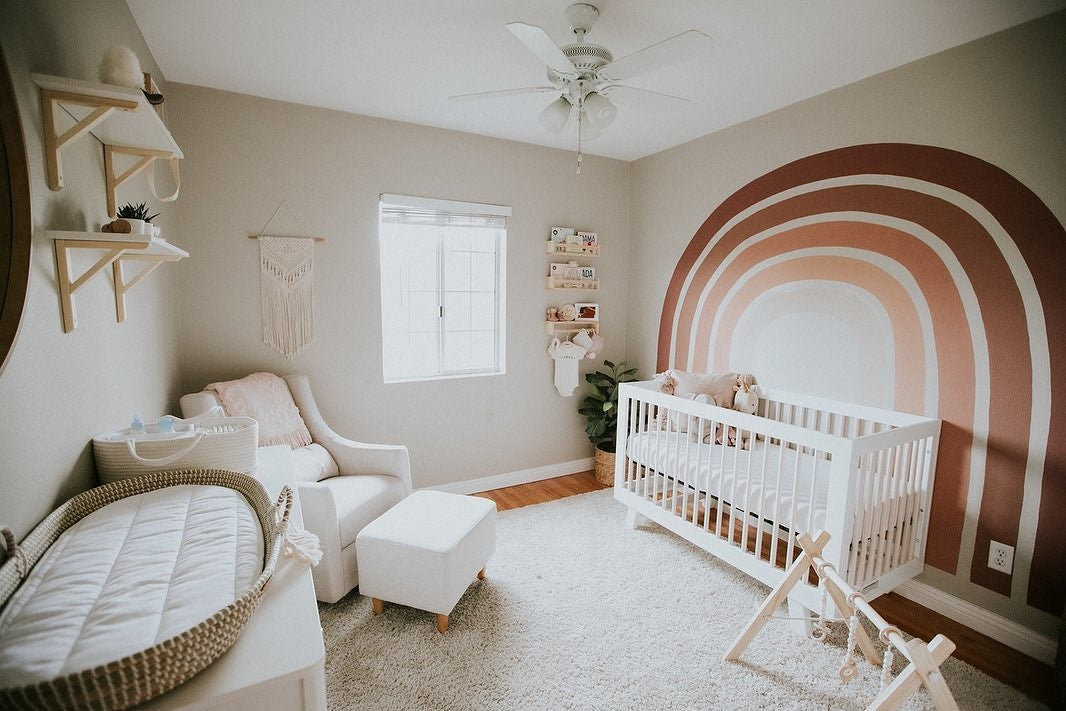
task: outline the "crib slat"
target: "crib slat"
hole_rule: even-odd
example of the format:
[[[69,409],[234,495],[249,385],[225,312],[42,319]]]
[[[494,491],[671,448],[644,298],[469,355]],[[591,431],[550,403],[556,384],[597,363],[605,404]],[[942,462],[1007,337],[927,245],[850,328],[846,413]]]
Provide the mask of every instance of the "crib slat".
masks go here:
[[[857,572],[862,538],[862,524],[861,509],[863,498],[863,490],[864,482],[862,478],[863,462],[864,457],[859,456],[854,463],[854,467],[851,474],[856,481],[854,499],[847,504],[855,511],[848,557],[848,568],[846,574],[847,581],[852,585],[857,585],[858,576]]]
[[[777,471],[775,487],[775,500],[773,520],[773,536],[771,540],[770,560],[772,564],[776,566],[778,557],[777,554],[781,529],[780,520],[782,502],[781,485],[783,474],[784,452],[784,442],[779,438],[777,438]]]
[[[768,455],[770,448],[770,438],[765,436],[762,457],[762,465],[760,469],[760,484],[761,500],[759,508],[758,524],[754,552],[756,558],[761,559],[764,526],[763,522],[767,520],[770,509],[768,496],[769,488],[767,481]],[[772,535],[776,536],[776,530],[771,529]],[[768,520],[774,521],[771,515]]]
[[[885,541],[885,549],[884,558],[880,560],[875,575],[878,577],[892,569],[892,562],[896,548],[895,539],[899,506],[900,481],[902,477],[902,467],[904,452],[906,444],[893,447],[894,452],[890,475],[890,480],[888,490],[889,504],[886,518]]]
[[[625,457],[626,472],[623,478],[623,488],[630,492],[635,490],[633,478],[633,460],[629,455],[629,451],[626,446],[635,433],[636,429],[635,424],[640,414],[636,412],[641,408],[641,401],[637,400],[634,408],[633,403],[629,403],[629,419],[626,423],[626,437],[623,441],[615,442],[615,457],[619,454]],[[625,448],[618,453],[618,448]]]
[[[692,484],[693,492],[693,502],[691,518],[691,523],[697,524],[700,504],[700,482],[703,481],[703,473],[702,462],[704,446],[703,445],[706,434],[706,420],[701,417],[698,419],[697,432],[697,438],[694,477]]]
[[[657,408],[649,403],[645,402],[645,422],[647,436],[644,441],[645,448],[643,469],[644,473],[642,479],[642,498],[647,500],[648,496],[649,480],[651,476],[651,466],[654,461],[653,456],[655,455],[654,446],[654,438],[658,436],[657,433],[653,436],[651,435],[653,422],[658,421],[654,419],[657,415]]]
[[[895,447],[882,450],[879,454],[879,475],[876,496],[877,514],[875,520],[875,527],[874,550],[875,556],[871,564],[868,580],[876,580],[883,565],[883,558],[888,531],[887,515],[891,500],[888,493],[890,484],[889,472]]]
[[[860,576],[858,582],[860,586],[865,586],[868,579],[868,571],[870,562],[872,558],[873,538],[875,533],[873,512],[875,503],[876,489],[876,478],[875,474],[876,468],[875,453],[869,453],[866,457],[867,466],[864,471],[864,478],[866,486],[864,488],[864,502],[861,512],[863,523],[863,537],[862,544],[863,558],[860,562]]]
[[[916,522],[915,518],[920,504],[920,498],[916,491],[915,483],[924,464],[924,440],[920,440],[916,444],[915,456],[907,487],[907,513],[903,525],[902,538],[899,561],[901,565],[909,561],[913,555],[912,531]]]
[[[811,480],[809,492],[808,505],[807,526],[802,532],[810,533],[813,535],[816,531],[814,519],[816,511],[816,486],[818,475],[819,450],[815,449],[811,452],[812,465]]]
[[[790,489],[792,493],[791,500],[788,530],[787,533],[787,543],[785,567],[788,568],[793,563],[794,550],[796,546],[797,527],[796,512],[799,486],[798,479],[800,459],[801,455],[800,451],[800,447],[797,442],[795,445],[796,457],[795,455]],[[783,459],[784,453],[784,447],[782,447],[781,454]]]
[[[737,485],[740,474],[739,459],[740,446],[732,446],[733,460],[731,490],[729,497],[730,517],[727,535],[729,544],[733,544],[734,531],[737,523]],[[723,431],[723,449],[728,441],[728,426]],[[739,438],[740,432],[738,428],[735,435]],[[725,487],[723,482],[723,491]]]
[[[724,509],[723,501],[726,446],[719,446],[720,458],[720,465],[718,469],[718,478],[714,485],[716,500],[716,527],[714,532],[715,536],[721,538],[722,525]],[[727,433],[728,423],[721,423],[722,430],[723,442]]]
[[[757,526],[760,518],[752,515],[753,511],[751,507],[752,462],[754,455],[753,448],[756,434],[752,431],[748,431],[749,441],[749,449],[745,450],[746,470],[744,480],[744,524],[741,533],[740,545],[743,550],[747,550],[748,530],[753,523]],[[737,446],[739,450],[743,441],[743,432],[738,431],[738,441]],[[761,515],[761,508],[759,514]]]
[[[910,488],[912,493],[911,497],[910,514],[906,523],[903,555],[906,557],[901,562],[908,562],[915,557],[915,547],[916,530],[920,513],[921,497],[917,484],[918,478],[928,465],[928,458],[926,448],[927,438],[919,441],[919,464],[915,469],[915,479]]]
[[[878,557],[881,551],[882,530],[881,525],[884,496],[884,477],[886,450],[882,449],[877,452],[875,469],[870,473],[872,483],[870,516],[871,522],[871,531],[869,541],[869,554],[864,569],[864,581],[872,580]]]
[[[905,443],[903,462],[899,474],[898,501],[895,522],[895,527],[893,539],[893,548],[891,562],[892,568],[899,565],[903,543],[903,535],[904,523],[907,516],[907,505],[909,501],[908,484],[916,457],[915,443],[913,441]]]

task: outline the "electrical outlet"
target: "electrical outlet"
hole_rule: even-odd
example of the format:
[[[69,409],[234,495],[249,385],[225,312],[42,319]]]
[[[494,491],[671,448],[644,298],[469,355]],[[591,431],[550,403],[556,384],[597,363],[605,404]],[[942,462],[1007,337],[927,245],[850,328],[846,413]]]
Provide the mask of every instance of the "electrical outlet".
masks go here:
[[[991,541],[989,550],[988,567],[1007,574],[1011,574],[1013,566],[1014,547],[995,541]]]

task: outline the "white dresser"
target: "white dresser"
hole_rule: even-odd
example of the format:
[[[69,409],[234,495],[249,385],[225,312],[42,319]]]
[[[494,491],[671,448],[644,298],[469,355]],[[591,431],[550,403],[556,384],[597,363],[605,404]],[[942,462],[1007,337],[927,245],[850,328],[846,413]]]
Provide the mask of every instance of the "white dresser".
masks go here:
[[[320,621],[309,565],[305,562],[281,556],[260,605],[231,649],[214,664],[186,683],[139,708],[156,710],[171,709],[233,709],[326,711],[324,664],[325,655]],[[284,484],[293,482],[291,454],[288,446],[260,448],[258,452],[258,477],[271,497],[276,497]],[[297,498],[293,512],[294,523],[303,525]]]

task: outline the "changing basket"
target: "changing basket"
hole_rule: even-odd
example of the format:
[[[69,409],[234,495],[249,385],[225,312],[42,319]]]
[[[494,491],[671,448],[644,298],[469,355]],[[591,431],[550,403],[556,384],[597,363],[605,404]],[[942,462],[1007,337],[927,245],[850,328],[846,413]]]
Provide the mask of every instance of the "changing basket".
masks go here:
[[[251,535],[262,540],[250,550],[256,565],[245,569],[247,586],[230,585],[232,602],[196,621],[195,617],[174,627],[166,638],[141,650],[131,651],[116,659],[83,650],[81,657],[92,660],[88,667],[32,683],[0,686],[0,708],[123,709],[141,704],[178,686],[210,665],[232,646],[262,598],[265,585],[273,575],[293,504],[293,491],[286,485],[273,503],[260,483],[248,475],[222,470],[183,470],[151,473],[106,484],[73,497],[48,516],[17,546],[10,529],[2,529],[7,558],[0,568],[0,611],[4,615],[30,607],[30,601],[47,587],[33,569],[40,564],[51,576],[64,559],[55,560],[81,536],[82,548],[92,552],[93,537],[123,510],[122,499],[142,495],[141,503],[151,500],[178,508],[184,500],[198,494],[209,500],[233,501]],[[191,546],[193,552],[186,556],[185,578],[196,578],[211,546]],[[126,563],[126,588],[138,589],[139,566]],[[60,546],[52,546],[66,531],[93,514],[94,528],[87,524],[64,538]],[[179,521],[180,548],[186,548],[184,537],[190,522]],[[121,562],[128,549],[124,541],[114,560]],[[101,510],[113,504],[117,507],[106,517]],[[160,576],[156,560],[155,575],[148,584]],[[184,574],[178,570],[171,578]],[[100,598],[106,605],[114,602]]]

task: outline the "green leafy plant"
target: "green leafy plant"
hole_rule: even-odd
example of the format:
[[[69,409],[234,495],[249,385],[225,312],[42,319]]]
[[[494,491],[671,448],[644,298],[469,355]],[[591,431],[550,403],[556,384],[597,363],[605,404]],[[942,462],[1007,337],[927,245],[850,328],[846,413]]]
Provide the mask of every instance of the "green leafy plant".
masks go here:
[[[117,217],[125,219],[139,219],[144,221],[150,223],[154,217],[157,217],[159,213],[154,214],[149,216],[146,203],[141,202],[138,206],[131,203],[124,204],[117,212]]]
[[[604,451],[614,453],[616,449],[616,443],[618,390],[621,383],[637,380],[637,368],[625,369],[625,362],[615,364],[605,359],[604,364],[610,371],[601,370],[593,373],[586,374],[585,380],[592,385],[593,391],[583,400],[578,412],[587,418],[586,432],[591,442],[598,448]]]

